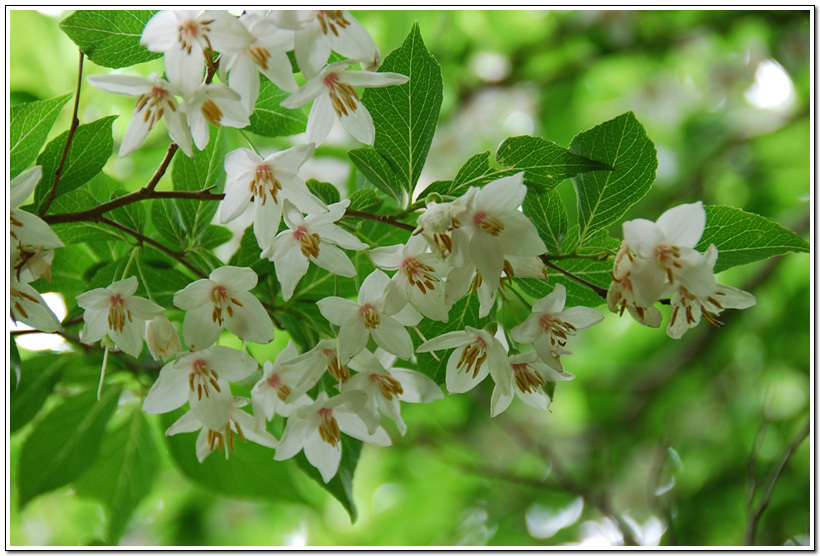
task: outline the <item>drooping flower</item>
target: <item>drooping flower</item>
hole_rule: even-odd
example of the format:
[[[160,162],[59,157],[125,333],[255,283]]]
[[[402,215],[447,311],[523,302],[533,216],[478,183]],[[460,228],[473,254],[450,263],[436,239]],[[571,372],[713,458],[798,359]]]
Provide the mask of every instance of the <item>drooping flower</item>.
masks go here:
[[[199,400],[220,394],[223,389],[222,381],[232,382],[242,380],[258,369],[258,364],[254,358],[237,350],[223,346],[212,346],[202,350],[188,353],[167,364],[161,369],[158,377],[145,399],[143,408],[146,413],[166,413],[182,406],[189,399]]]
[[[217,127],[224,125],[229,127],[240,128],[247,127],[250,123],[248,116],[241,102],[241,98],[239,93],[224,85],[211,83],[200,85],[185,95],[185,99],[180,107],[181,111],[187,115],[187,122],[192,134],[194,142],[198,149],[204,150],[210,139],[209,123]]]
[[[295,91],[298,87],[294,78],[290,62],[286,53],[293,49],[294,35],[292,31],[278,28],[264,12],[252,10],[245,12],[238,20],[243,24],[252,38],[252,42],[237,50],[229,49],[223,50],[220,65],[221,71],[227,72],[228,77],[227,82],[230,88],[238,92],[242,97],[242,102],[247,114],[252,113],[259,93],[260,82],[259,72],[281,89],[290,92]]]
[[[506,350],[499,340],[486,330],[482,330],[467,326],[465,330],[448,332],[425,342],[416,349],[417,353],[456,348],[449,357],[446,370],[446,385],[449,393],[463,393],[469,391],[490,374],[501,391],[508,395],[512,393],[512,377],[509,367]]]
[[[55,332],[61,328],[60,322],[45,302],[42,297],[28,282],[38,278],[26,269],[26,261],[22,260],[18,246],[16,242],[12,242],[10,250],[9,297],[9,304],[10,316],[14,322],[22,322],[29,325],[38,330],[45,332]]]
[[[263,367],[263,376],[254,386],[251,392],[252,405],[258,428],[264,427],[265,420],[271,421],[276,413],[287,417],[294,408],[313,402],[303,393],[297,396],[290,396],[305,375],[316,376],[317,382],[320,375],[316,373],[316,368],[321,367],[318,372],[325,370],[321,362],[313,360],[305,363],[295,363],[291,361],[299,355],[293,343],[289,341],[287,347],[279,354],[274,362],[266,361]],[[315,380],[305,391],[316,384]]]
[[[137,102],[127,129],[120,145],[119,157],[126,157],[140,147],[156,123],[163,118],[170,137],[188,157],[193,157],[193,142],[186,116],[180,109],[180,105],[176,97],[181,95],[180,91],[155,73],[151,73],[148,77],[124,75],[91,75],[86,78],[90,84],[103,91],[137,98]]]
[[[362,71],[345,71],[345,68],[352,64],[355,60],[345,60],[330,64],[315,76],[309,79],[302,87],[281,103],[284,108],[296,108],[315,100],[309,115],[307,126],[307,140],[318,145],[322,143],[329,133],[337,116],[343,127],[355,138],[365,144],[372,145],[375,140],[375,130],[371,115],[361,102],[355,90],[356,87],[381,87],[405,84],[409,77],[397,73]]]
[[[493,292],[497,289],[504,266],[505,255],[524,257],[536,256],[545,253],[547,249],[531,221],[518,209],[523,201],[527,191],[523,181],[523,172],[520,173],[495,180],[474,193],[466,203],[465,209],[458,217],[459,227],[453,231],[454,250],[461,256],[455,260],[454,265],[464,264],[469,260],[475,263],[477,270]]]
[[[350,200],[346,200],[330,205],[326,211],[308,215],[304,217],[287,199],[284,203],[284,220],[289,228],[278,234],[270,245],[262,252],[261,257],[274,261],[276,274],[282,288],[282,295],[286,301],[291,297],[296,286],[307,271],[311,262],[336,275],[351,277],[356,275],[355,268],[341,248],[355,250],[365,249],[367,245],[334,224],[343,217]]]
[[[302,395],[315,385],[319,381],[326,369],[333,378],[342,384],[351,378],[348,362],[341,363],[339,357],[338,339],[323,339],[313,349],[288,361],[288,365],[298,365],[303,371],[297,385],[290,395],[295,399]]]
[[[396,360],[395,356],[379,349],[375,355],[365,349],[352,359],[351,365],[357,372],[352,378],[341,385],[341,391],[360,390],[367,394],[367,402],[359,413],[371,433],[375,432],[379,424],[379,412],[395,422],[400,434],[404,437],[407,428],[400,414],[400,401],[415,403],[428,403],[443,398],[444,394],[434,381],[420,372],[393,367]]]
[[[628,310],[634,319],[646,326],[658,328],[662,320],[662,315],[656,306],[650,305],[645,307],[637,304],[631,276],[632,263],[634,259],[625,240],[621,245],[614,261],[612,276],[612,282],[607,293],[607,302],[610,312],[623,314],[624,310]]]
[[[156,362],[160,359],[166,361],[182,350],[178,332],[168,318],[163,315],[160,315],[146,322],[145,329],[145,339],[152,357]]]
[[[334,296],[324,298],[317,302],[320,311],[328,321],[340,327],[339,334],[339,348],[342,361],[346,362],[364,348],[371,335],[381,348],[404,359],[409,359],[413,352],[412,340],[404,325],[396,319],[391,309],[385,307],[385,301],[389,290],[392,285],[386,274],[380,270],[376,270],[365,278],[360,289],[357,302]]]
[[[407,243],[385,247],[379,247],[368,251],[369,256],[376,266],[385,270],[397,270],[391,280],[394,284],[390,294],[397,297],[395,305],[402,308],[408,301],[423,315],[430,319],[447,322],[448,318],[448,307],[445,301],[445,285],[443,280],[447,267],[439,257],[427,251],[427,242],[422,236],[411,236]]]
[[[146,299],[133,295],[138,287],[137,277],[132,276],[126,279],[115,282],[106,288],[97,288],[77,296],[77,304],[85,310],[84,317],[85,325],[80,335],[81,341],[86,344],[93,344],[107,335],[121,350],[136,358],[142,352],[145,327],[145,322],[164,312],[164,308]]]
[[[510,330],[510,334],[515,341],[523,343],[533,343],[535,350],[544,362],[552,366],[557,370],[564,371],[560,361],[560,356],[565,353],[565,347],[570,336],[576,335],[577,330],[587,328],[601,321],[604,317],[599,311],[586,307],[572,307],[564,310],[566,299],[566,288],[561,284],[556,284],[552,292],[534,304],[532,310],[532,314],[519,325]]]
[[[703,263],[703,255],[694,249],[705,230],[706,215],[702,202],[677,206],[664,212],[656,222],[640,219],[623,222],[624,239],[636,255],[631,267],[631,280],[637,305],[644,307],[649,306],[681,285],[697,295],[709,294],[715,284],[711,267]]]
[[[272,321],[259,300],[249,290],[256,286],[258,278],[252,269],[245,267],[223,266],[212,271],[208,279],[202,279],[192,283],[182,290],[175,293],[174,300],[175,305],[186,312],[183,324],[183,334],[185,342],[191,351],[199,350],[209,346],[216,341],[224,327],[243,340],[262,344],[270,342],[274,336]]]
[[[12,243],[17,243],[28,251],[35,251],[39,248],[51,249],[65,246],[59,238],[44,221],[34,214],[18,208],[32,193],[41,179],[42,175],[42,167],[38,165],[23,172],[10,181],[9,212],[10,225],[9,232]]]
[[[698,294],[694,293],[682,284],[678,285],[671,300],[672,310],[666,331],[669,336],[675,339],[679,339],[691,328],[695,327],[700,321],[702,317],[712,325],[720,327],[724,324],[716,318],[726,308],[743,309],[756,305],[756,299],[752,294],[733,287],[715,283],[714,287],[711,292]],[[717,258],[717,249],[712,244],[704,255],[704,263],[712,273]]]
[[[289,459],[304,449],[305,456],[311,464],[318,469],[324,481],[329,482],[337,472],[342,453],[342,433],[366,442],[381,446],[390,446],[391,441],[385,430],[380,426],[371,434],[359,414],[366,402],[366,393],[359,391],[348,391],[329,398],[325,392],[320,393],[316,401],[308,406],[300,407],[291,412],[274,458],[278,461]]]
[[[375,70],[380,63],[380,53],[369,33],[349,12],[338,10],[283,10],[273,12],[272,17],[279,27],[295,30],[294,45],[297,63],[305,78],[312,78],[325,66],[332,50],[346,57],[361,61],[364,69]]]
[[[250,204],[253,208],[254,231],[260,249],[266,250],[271,244],[280,224],[284,201],[289,199],[300,211],[314,213],[327,210],[326,205],[309,191],[304,181],[298,175],[299,169],[312,155],[315,149],[314,144],[306,144],[275,153],[264,159],[249,149],[241,148],[232,151],[225,157],[225,169],[227,176],[226,193],[219,209],[220,220],[224,223],[233,220],[242,214]]]
[[[471,188],[466,194],[451,202],[443,203],[429,202],[425,211],[419,215],[414,235],[420,234],[427,239],[431,247],[436,250],[445,258],[449,257],[453,249],[452,233],[459,225],[458,216],[465,210],[465,203],[477,190]]]
[[[515,395],[529,406],[545,411],[549,409],[551,397],[544,389],[547,383],[559,381],[568,381],[575,378],[573,374],[553,368],[542,361],[536,352],[530,352],[509,356],[509,367],[513,378],[512,382]],[[494,417],[507,409],[513,398],[513,393],[504,394],[500,388],[496,385],[491,400],[491,416]]]
[[[269,432],[256,430],[253,417],[239,408],[246,406],[249,400],[231,395],[229,383],[220,379],[221,387],[210,396],[201,400],[191,400],[191,409],[167,429],[166,436],[201,430],[196,442],[197,459],[202,462],[216,449],[224,452],[227,459],[236,446],[236,437],[243,441],[250,440],[264,446],[275,449],[279,444]]]

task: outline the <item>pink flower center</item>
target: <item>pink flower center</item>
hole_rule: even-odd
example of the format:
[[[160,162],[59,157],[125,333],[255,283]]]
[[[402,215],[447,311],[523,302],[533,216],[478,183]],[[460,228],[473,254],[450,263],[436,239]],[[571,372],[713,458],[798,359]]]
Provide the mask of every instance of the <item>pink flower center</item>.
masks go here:
[[[251,194],[250,198],[251,202],[258,200],[261,205],[265,206],[269,194],[274,203],[278,203],[278,192],[282,189],[282,185],[276,177],[271,167],[266,164],[262,164],[256,167],[254,177],[250,182],[249,187]]]
[[[499,218],[489,215],[485,212],[481,211],[474,214],[473,221],[475,227],[493,236],[498,236],[504,229],[504,224]]]
[[[544,313],[539,320],[539,325],[542,330],[550,336],[551,343],[562,347],[566,345],[568,335],[574,335],[577,329],[570,323],[564,321],[551,313]]]
[[[457,369],[463,369],[465,373],[469,373],[472,367],[472,377],[476,379],[482,365],[487,358],[487,343],[479,336],[475,341],[467,345],[463,348],[461,356],[457,364]]]
[[[328,370],[332,376],[343,383],[347,381],[350,377],[349,368],[345,365],[341,365],[335,350],[324,349],[323,352],[328,361]]]
[[[333,410],[329,408],[322,408],[318,412],[322,420],[319,426],[319,433],[322,440],[335,448],[341,439],[341,433],[337,422],[333,414]]]
[[[681,255],[679,246],[668,246],[664,244],[658,244],[655,249],[655,256],[661,268],[662,268],[666,271],[670,284],[674,284],[674,280],[673,267],[679,269],[683,267],[679,261],[680,255]]]
[[[374,382],[383,396],[388,400],[392,400],[393,396],[397,396],[403,394],[403,389],[400,383],[395,379],[389,376],[374,373],[369,375],[370,380]]]
[[[127,307],[124,300],[119,293],[109,299],[108,325],[109,329],[118,333],[122,333],[127,319],[128,322],[133,322],[130,310]]]
[[[520,391],[524,393],[532,393],[539,389],[546,384],[546,380],[527,363],[511,364],[511,366],[516,384]]]
[[[283,383],[279,374],[272,374],[267,380],[268,386],[274,389],[277,393],[277,397],[282,401],[286,401],[292,390],[289,386]]]
[[[411,285],[417,287],[423,295],[429,290],[435,290],[434,282],[441,281],[433,273],[435,269],[415,258],[410,257],[404,260],[401,265],[402,270],[404,271]]]
[[[365,327],[369,329],[373,329],[377,328],[380,324],[380,317],[379,313],[375,307],[371,304],[367,303],[360,308],[359,312],[363,319],[364,319]]]
[[[338,73],[329,73],[323,80],[324,85],[328,90],[331,102],[336,114],[340,117],[349,115],[356,111],[359,102],[359,98],[354,88],[350,85],[341,81]]]
[[[212,314],[212,320],[222,326],[224,321],[223,310],[232,318],[234,315],[233,305],[240,307],[244,306],[240,301],[230,296],[228,291],[223,285],[217,285],[212,289],[210,299],[214,306]]]
[[[317,258],[319,254],[319,247],[321,239],[318,233],[310,233],[308,229],[304,226],[299,226],[293,233],[294,237],[299,243],[302,254],[307,258],[313,257]]]
[[[201,401],[203,393],[206,398],[210,397],[210,388],[212,388],[218,393],[222,392],[218,384],[218,374],[208,366],[207,360],[199,359],[192,363],[192,371],[189,376],[189,387],[192,392],[197,392],[197,399]]]
[[[135,111],[142,114],[143,121],[147,122],[149,131],[154,128],[155,123],[161,119],[166,108],[176,112],[177,106],[176,101],[169,91],[161,87],[153,86],[150,92],[142,95],[138,98]]]

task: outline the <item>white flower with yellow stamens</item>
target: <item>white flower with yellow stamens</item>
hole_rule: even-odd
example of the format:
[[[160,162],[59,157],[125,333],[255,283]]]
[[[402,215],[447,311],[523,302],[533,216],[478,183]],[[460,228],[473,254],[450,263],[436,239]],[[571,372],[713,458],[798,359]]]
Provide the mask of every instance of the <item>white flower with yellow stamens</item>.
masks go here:
[[[632,267],[634,258],[627,243],[623,241],[615,258],[613,267],[612,280],[607,293],[607,304],[610,311],[622,315],[624,310],[628,310],[632,317],[645,326],[656,328],[660,326],[662,319],[660,311],[652,304],[645,306],[638,305],[632,280]]]
[[[522,354],[514,355],[509,357],[509,368],[512,374],[514,394],[525,403],[530,406],[544,411],[548,410],[551,401],[550,397],[543,389],[548,382],[567,381],[574,379],[574,375],[564,371],[560,371],[548,365],[541,360],[535,351]],[[513,393],[504,394],[500,388],[496,385],[491,400],[491,416],[494,417],[507,409],[513,398]]]
[[[292,396],[293,391],[302,380],[305,375],[315,376],[316,379],[305,391],[314,385],[321,375],[316,373],[317,368],[320,374],[324,369],[322,362],[316,361],[311,361],[304,364],[292,361],[299,355],[295,347],[290,340],[288,345],[276,358],[274,362],[266,361],[263,366],[263,376],[254,386],[251,392],[252,407],[258,429],[264,428],[264,423],[273,419],[275,413],[287,417],[293,409],[313,402],[304,393]]]
[[[250,123],[247,113],[241,103],[241,97],[239,93],[222,84],[202,84],[185,96],[185,100],[180,107],[181,111],[187,115],[187,120],[194,142],[198,149],[204,150],[210,139],[209,123],[217,127],[224,125],[229,127],[240,128],[247,127]]]
[[[191,351],[200,350],[209,346],[216,341],[224,327],[243,340],[263,344],[270,342],[274,338],[273,323],[261,303],[249,290],[256,286],[258,278],[252,269],[245,267],[224,266],[214,270],[209,277],[192,283],[182,290],[175,293],[174,300],[175,305],[186,312],[183,324],[183,334],[185,342]]]
[[[405,84],[409,77],[397,73],[362,71],[344,71],[355,60],[345,60],[330,64],[317,75],[308,80],[301,88],[280,104],[286,108],[296,108],[315,100],[310,112],[307,125],[307,140],[318,145],[323,142],[329,133],[337,116],[343,127],[355,138],[365,144],[372,145],[375,139],[375,130],[371,115],[361,102],[355,90],[356,87],[381,87]]]

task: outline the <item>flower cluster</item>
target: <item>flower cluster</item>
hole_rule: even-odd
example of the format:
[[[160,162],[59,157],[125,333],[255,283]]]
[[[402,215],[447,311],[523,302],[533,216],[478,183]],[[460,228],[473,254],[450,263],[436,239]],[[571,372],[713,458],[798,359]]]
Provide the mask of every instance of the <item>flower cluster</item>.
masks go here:
[[[637,320],[646,326],[659,327],[662,319],[660,312],[654,304],[661,299],[671,297],[672,310],[666,329],[668,336],[678,339],[703,319],[716,326],[723,326],[717,317],[725,308],[745,309],[756,304],[754,296],[745,291],[716,283],[713,270],[718,256],[717,248],[711,244],[704,254],[694,250],[705,230],[706,213],[701,202],[673,207],[661,215],[657,222],[641,219],[623,222],[624,240],[616,257],[612,275],[613,281],[608,291],[607,301],[610,311],[623,314],[626,309]]]

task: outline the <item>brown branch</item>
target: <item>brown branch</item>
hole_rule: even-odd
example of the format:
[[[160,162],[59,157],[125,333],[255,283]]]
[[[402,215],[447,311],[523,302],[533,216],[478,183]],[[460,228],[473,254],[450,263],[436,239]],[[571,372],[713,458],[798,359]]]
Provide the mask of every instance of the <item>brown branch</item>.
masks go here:
[[[415,231],[416,226],[396,220],[395,217],[388,215],[378,215],[355,210],[351,210],[347,209],[345,213],[344,217],[356,217],[380,222],[408,231]]]
[[[165,173],[174,155],[178,149],[178,145],[175,143],[171,143],[162,162],[148,183],[142,190],[153,191],[158,183]]]
[[[605,300],[607,296],[607,290],[603,288],[599,287],[576,275],[556,265],[549,260],[546,255],[540,255],[539,258],[545,265],[560,272],[575,281],[589,288]]]
[[[93,221],[105,224],[120,230],[132,236],[141,242],[149,245],[165,253],[178,261],[185,266],[195,274],[201,278],[209,277],[186,260],[183,253],[177,252],[154,240],[120,223],[105,217],[100,216],[93,220]]]
[[[54,182],[45,203],[39,212],[39,216],[43,216],[46,212],[56,197],[57,190],[67,157],[75,132],[79,125],[78,112],[79,102],[81,89],[84,53],[79,49],[79,66],[77,83],[71,124],[68,133],[65,146],[60,160],[55,172]]]

